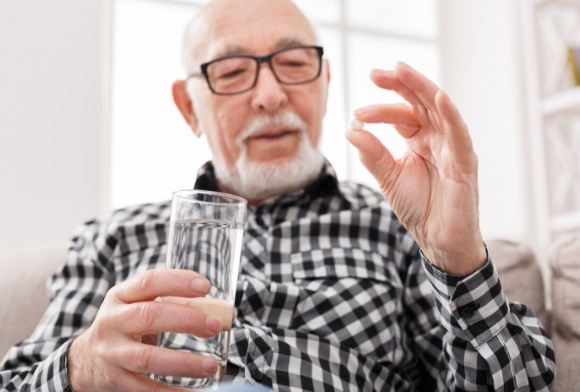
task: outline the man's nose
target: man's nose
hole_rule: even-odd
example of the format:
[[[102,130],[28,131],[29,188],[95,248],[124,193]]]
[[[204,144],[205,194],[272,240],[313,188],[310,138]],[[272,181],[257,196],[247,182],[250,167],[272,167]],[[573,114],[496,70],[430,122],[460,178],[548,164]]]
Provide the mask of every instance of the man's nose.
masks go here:
[[[280,84],[276,78],[269,63],[262,63],[259,67],[258,78],[254,90],[254,95],[252,101],[252,105],[255,110],[259,110],[274,111],[284,106],[288,101],[288,97],[283,85]]]

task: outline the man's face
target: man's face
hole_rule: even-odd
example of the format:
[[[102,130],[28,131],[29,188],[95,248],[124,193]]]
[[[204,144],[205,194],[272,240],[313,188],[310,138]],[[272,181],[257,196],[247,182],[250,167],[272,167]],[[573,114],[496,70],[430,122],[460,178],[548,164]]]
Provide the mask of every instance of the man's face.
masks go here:
[[[269,65],[261,64],[257,84],[249,91],[235,95],[221,96],[211,92],[204,78],[190,79],[188,88],[192,99],[197,131],[206,135],[215,161],[233,174],[237,171],[236,164],[242,153],[249,162],[266,165],[283,165],[297,158],[302,138],[306,137],[312,146],[318,146],[326,104],[328,80],[328,71],[325,63],[320,77],[312,82],[300,85],[282,85],[276,79]],[[283,48],[301,45],[316,45],[316,38],[309,23],[293,4],[285,0],[246,0],[242,2],[237,0],[222,0],[208,14],[203,40],[196,51],[195,65],[231,54],[245,54],[262,56]],[[266,122],[266,126],[255,127],[256,120],[266,117],[288,118],[288,113],[295,114],[303,121],[305,128],[303,132],[291,123]],[[248,125],[256,131],[248,130]]]

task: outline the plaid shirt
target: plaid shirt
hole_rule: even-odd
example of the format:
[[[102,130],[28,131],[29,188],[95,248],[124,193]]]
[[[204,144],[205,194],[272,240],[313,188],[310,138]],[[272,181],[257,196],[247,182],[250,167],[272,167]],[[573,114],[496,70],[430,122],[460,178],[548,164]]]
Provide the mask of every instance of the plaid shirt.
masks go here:
[[[524,305],[507,303],[493,265],[489,260],[480,270],[465,278],[455,278],[435,269],[425,260],[413,239],[397,219],[381,194],[360,185],[338,182],[330,165],[326,164],[319,180],[300,192],[268,200],[249,209],[236,299],[237,317],[232,332],[227,374],[230,379],[261,383],[280,391],[367,391],[462,390],[547,391],[554,378],[555,366],[552,344],[536,317]],[[130,207],[115,211],[108,219],[88,221],[73,237],[66,265],[48,282],[53,301],[32,336],[9,351],[0,368],[2,391],[32,390],[49,391],[71,390],[66,373],[66,351],[72,339],[90,324],[109,289],[139,271],[164,267],[170,202]],[[196,188],[217,190],[211,166],[206,164],[197,180]]]

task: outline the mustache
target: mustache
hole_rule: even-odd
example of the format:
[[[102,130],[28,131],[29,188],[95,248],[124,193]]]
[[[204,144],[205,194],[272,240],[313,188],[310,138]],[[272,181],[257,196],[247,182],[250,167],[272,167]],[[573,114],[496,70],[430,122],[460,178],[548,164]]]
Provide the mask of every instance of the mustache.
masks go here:
[[[293,112],[285,112],[285,113],[274,115],[264,115],[254,118],[239,134],[236,139],[238,144],[242,145],[244,141],[258,132],[276,127],[280,127],[298,131],[301,133],[306,133],[307,129],[307,124],[300,116]]]

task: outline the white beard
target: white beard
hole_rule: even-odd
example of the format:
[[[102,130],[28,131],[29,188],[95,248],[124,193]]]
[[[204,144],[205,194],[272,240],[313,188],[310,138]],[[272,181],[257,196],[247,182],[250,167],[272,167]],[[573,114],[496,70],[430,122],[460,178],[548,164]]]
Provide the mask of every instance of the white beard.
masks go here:
[[[249,200],[263,200],[267,198],[295,191],[303,188],[317,178],[320,172],[324,159],[323,155],[312,145],[306,133],[307,125],[298,115],[292,112],[287,112],[281,115],[273,116],[264,116],[254,119],[240,134],[237,139],[240,149],[240,154],[233,168],[229,169],[225,166],[222,157],[214,156],[213,163],[217,179],[230,191]],[[244,141],[252,134],[275,126],[282,126],[289,129],[297,129],[300,133],[300,138],[297,155],[291,160],[281,163],[259,163],[251,161],[247,155],[247,147]]]

